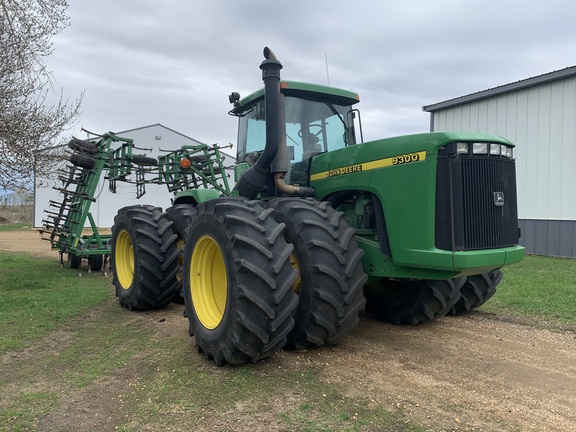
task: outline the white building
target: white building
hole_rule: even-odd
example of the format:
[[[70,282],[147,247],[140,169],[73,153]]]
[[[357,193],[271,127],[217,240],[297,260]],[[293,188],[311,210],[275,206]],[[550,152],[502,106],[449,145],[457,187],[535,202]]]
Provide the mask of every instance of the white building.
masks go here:
[[[462,130],[487,132],[503,136],[516,144],[515,153],[517,172],[518,208],[522,237],[521,241],[529,253],[576,258],[576,66],[567,68],[465,96],[423,107],[424,111],[431,113],[431,131],[451,131]]]
[[[97,188],[96,202],[92,203],[90,210],[97,226],[101,228],[107,228],[113,225],[114,217],[119,209],[126,206],[141,204],[154,205],[165,209],[171,205],[172,193],[168,192],[166,185],[145,184],[146,192],[140,199],[136,199],[136,185],[121,182],[117,182],[116,194],[109,191],[108,181],[104,179],[104,172]],[[176,150],[185,145],[197,145],[202,143],[194,139],[160,124],[146,126],[114,133],[120,137],[133,139],[136,147],[150,150],[134,150],[134,154],[145,154],[151,157],[157,157],[167,153],[160,150]],[[44,216],[44,211],[49,208],[49,200],[61,201],[61,194],[53,188],[54,184],[35,188],[34,199],[34,227],[41,227]],[[231,168],[235,162],[235,158],[221,151],[225,158],[224,165]],[[233,188],[233,170],[229,168],[229,185]],[[44,182],[35,181],[36,185]],[[87,221],[86,226],[90,226]]]

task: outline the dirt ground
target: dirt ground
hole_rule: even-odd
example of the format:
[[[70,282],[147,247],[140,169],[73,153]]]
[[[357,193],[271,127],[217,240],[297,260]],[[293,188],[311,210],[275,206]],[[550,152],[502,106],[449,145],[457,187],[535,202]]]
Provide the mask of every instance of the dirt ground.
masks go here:
[[[298,353],[297,360],[321,369],[321,379],[343,385],[349,396],[368,396],[373,404],[392,410],[401,409],[406,411],[407,417],[433,431],[445,430],[557,432],[576,431],[576,336],[573,331],[550,330],[541,325],[533,326],[480,311],[461,317],[446,317],[430,324],[419,326],[392,326],[364,316],[353,333],[338,346]],[[0,233],[0,251],[26,251],[37,255],[58,258],[57,252],[51,252],[48,242],[40,242],[38,232],[17,231]],[[171,308],[166,321],[175,327],[174,331],[186,333],[186,323],[179,308]],[[294,362],[294,356],[279,352],[273,362]],[[90,412],[96,416],[97,406],[91,401]]]

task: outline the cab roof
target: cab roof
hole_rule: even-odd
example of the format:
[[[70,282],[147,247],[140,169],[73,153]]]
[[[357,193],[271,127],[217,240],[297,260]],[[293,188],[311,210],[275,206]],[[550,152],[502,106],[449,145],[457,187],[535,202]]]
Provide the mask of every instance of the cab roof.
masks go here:
[[[328,86],[292,81],[285,81],[283,79],[280,83],[281,91],[285,96],[292,96],[304,99],[316,100],[321,102],[328,101],[334,104],[347,106],[355,104],[359,102],[359,95],[353,92],[346,90]],[[262,88],[241,99],[230,112],[230,114],[240,114],[248,107],[264,96],[264,88]]]

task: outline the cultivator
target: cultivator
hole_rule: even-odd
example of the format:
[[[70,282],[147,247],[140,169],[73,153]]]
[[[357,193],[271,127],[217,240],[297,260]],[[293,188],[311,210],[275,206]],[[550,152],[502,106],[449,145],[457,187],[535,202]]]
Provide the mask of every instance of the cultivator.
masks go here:
[[[175,151],[170,151],[166,154],[158,158],[158,183],[167,185],[169,192],[176,194],[189,190],[200,189],[213,189],[218,191],[225,195],[229,195],[230,190],[224,164],[224,159],[220,151],[220,147],[216,145],[211,146],[204,144],[193,146],[184,146],[180,149]]]
[[[195,188],[211,188],[225,195],[229,193],[229,184],[223,163],[224,159],[217,145],[200,144],[196,146],[184,146],[178,150],[170,151],[157,159],[141,154],[134,154],[134,150],[152,150],[135,147],[133,140],[108,133],[95,140],[81,140],[74,137],[68,145],[72,152],[68,160],[69,164],[58,172],[58,178],[61,183],[60,187],[54,187],[60,194],[60,200],[51,200],[42,222],[41,239],[51,242],[52,249],[60,251],[61,266],[64,266],[64,257],[66,253],[68,265],[72,268],[79,268],[82,258],[88,259],[89,270],[101,270],[110,252],[111,234],[100,234],[90,210],[91,204],[97,201],[97,190],[103,175],[109,182],[109,191],[116,193],[118,182],[129,183],[136,185],[136,197],[140,198],[146,193],[145,184],[166,184],[169,191],[176,195]],[[87,220],[91,228],[85,228]]]

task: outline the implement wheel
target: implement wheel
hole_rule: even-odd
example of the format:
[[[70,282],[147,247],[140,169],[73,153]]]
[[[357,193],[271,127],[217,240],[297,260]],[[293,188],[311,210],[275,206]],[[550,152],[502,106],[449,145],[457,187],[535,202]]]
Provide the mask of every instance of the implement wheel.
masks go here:
[[[460,289],[461,296],[457,303],[451,308],[450,313],[453,315],[462,314],[479,307],[491,298],[496,292],[497,285],[499,284],[503,276],[501,271],[499,270],[489,273],[469,276]]]
[[[182,272],[184,256],[185,239],[192,220],[194,219],[197,213],[194,204],[176,204],[166,210],[168,218],[172,223],[172,230],[177,237],[176,244],[178,251],[178,261],[179,271],[177,275],[178,285],[176,289],[175,295],[172,301],[179,304],[184,304],[184,299],[182,291]]]
[[[183,272],[183,289],[190,332],[194,336],[198,352],[219,365],[226,363],[240,364],[261,359],[272,354],[284,346],[287,335],[294,325],[292,314],[298,300],[291,288],[297,274],[290,264],[289,258],[293,248],[284,239],[282,233],[284,227],[273,219],[271,209],[265,209],[260,201],[249,201],[242,198],[218,198],[200,204],[196,207],[197,214],[192,223],[186,241]]]
[[[95,159],[89,156],[84,155],[77,153],[75,153],[70,156],[69,161],[73,164],[80,167],[85,169],[90,170],[95,167]]]
[[[342,213],[335,210],[326,202],[322,202],[312,199],[290,198],[279,198],[269,202],[269,206],[275,210],[274,216],[277,221],[285,224],[284,238],[293,245],[292,264],[299,272],[299,277],[293,287],[294,291],[299,295],[299,301],[295,316],[295,327],[289,335],[286,348],[291,349],[303,349],[335,343],[351,331],[358,323],[360,310],[364,307],[363,285],[367,279],[362,267],[363,251],[358,247],[354,236],[355,232],[345,221]]]
[[[137,165],[144,166],[157,166],[159,161],[155,158],[142,156],[132,156],[130,160],[133,163]]]
[[[90,270],[93,271],[99,271],[101,270],[103,265],[104,257],[103,255],[89,255],[88,258],[88,265]]]
[[[172,224],[168,220],[166,214],[159,208],[151,206],[132,206],[120,209],[114,220],[114,224],[112,228],[111,255],[110,263],[113,274],[113,281],[120,304],[130,310],[149,310],[163,307],[171,301],[178,285],[177,276],[178,271],[176,238],[171,229]]]
[[[447,314],[460,298],[460,288],[466,279],[460,277],[459,279],[437,280],[415,280],[405,281],[384,279],[365,288],[366,304],[366,311],[376,314],[378,320],[390,322],[394,324],[417,324],[431,321]]]
[[[69,268],[74,269],[79,269],[81,265],[81,257],[70,252],[68,252],[68,256],[67,259]]]
[[[71,149],[80,153],[88,153],[93,155],[98,152],[98,147],[94,144],[88,141],[83,140],[76,138],[72,138],[68,145]]]

